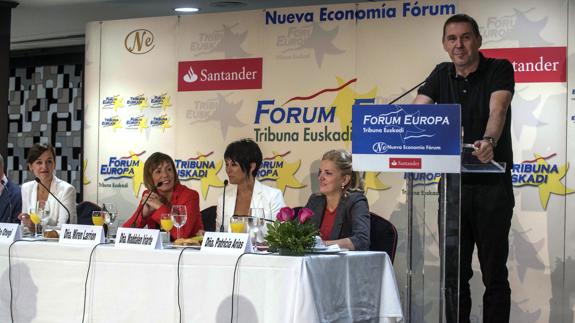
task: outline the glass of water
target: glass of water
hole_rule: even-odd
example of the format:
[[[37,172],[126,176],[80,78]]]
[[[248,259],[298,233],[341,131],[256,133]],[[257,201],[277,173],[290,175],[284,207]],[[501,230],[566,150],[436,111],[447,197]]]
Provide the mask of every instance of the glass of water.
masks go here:
[[[250,216],[248,222],[248,232],[250,237],[253,250],[256,251],[257,247],[265,245],[265,238],[267,231],[265,227],[265,214],[263,208],[250,208]]]
[[[104,215],[104,223],[105,223],[107,227],[106,234],[106,240],[109,240],[110,235],[110,231],[117,217],[117,209],[113,203],[104,203],[103,206],[103,210],[107,212]]]
[[[181,239],[180,232],[180,228],[185,224],[187,219],[187,215],[186,206],[184,205],[173,205],[171,209],[171,215],[173,223],[173,224],[177,229],[177,239]]]
[[[38,200],[36,204],[36,208],[37,216],[39,216],[40,220],[40,226],[39,230],[37,225],[36,235],[42,237],[44,229],[48,223],[50,219],[50,210],[47,201],[43,200]]]

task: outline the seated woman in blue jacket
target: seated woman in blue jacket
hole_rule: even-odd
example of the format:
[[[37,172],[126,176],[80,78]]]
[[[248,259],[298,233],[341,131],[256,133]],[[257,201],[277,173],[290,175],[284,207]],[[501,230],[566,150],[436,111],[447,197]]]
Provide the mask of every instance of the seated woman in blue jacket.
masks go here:
[[[311,219],[319,228],[321,237],[326,245],[338,244],[342,248],[353,250],[369,250],[370,236],[370,215],[367,199],[363,192],[363,181],[359,173],[353,171],[351,154],[344,150],[332,150],[323,154],[318,174],[320,192],[311,195],[305,206],[315,212]]]

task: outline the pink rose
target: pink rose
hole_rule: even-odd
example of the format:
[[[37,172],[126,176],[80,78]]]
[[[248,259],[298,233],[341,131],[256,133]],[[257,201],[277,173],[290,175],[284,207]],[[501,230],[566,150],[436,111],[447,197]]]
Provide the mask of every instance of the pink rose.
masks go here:
[[[301,224],[305,223],[308,219],[312,217],[314,213],[313,212],[311,209],[307,208],[301,208],[298,215],[299,221]]]
[[[276,219],[280,221],[280,222],[284,222],[292,220],[294,217],[294,210],[288,207],[282,207],[276,216]]]

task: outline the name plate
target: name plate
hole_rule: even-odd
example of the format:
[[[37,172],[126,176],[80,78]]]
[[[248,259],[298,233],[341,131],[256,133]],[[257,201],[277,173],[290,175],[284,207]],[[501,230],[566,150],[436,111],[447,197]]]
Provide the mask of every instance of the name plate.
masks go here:
[[[251,253],[252,251],[251,241],[247,233],[237,233],[215,232],[205,232],[202,244],[200,251],[203,252],[234,254]]]
[[[153,249],[162,249],[162,241],[160,238],[160,231],[156,229],[148,229],[128,228],[120,227],[117,231],[115,243],[115,246],[121,248]]]
[[[103,226],[80,225],[76,224],[62,224],[59,240],[59,243],[70,244],[95,245],[96,244],[105,242]]]
[[[20,225],[16,223],[0,223],[0,243],[1,243],[9,244],[15,241],[20,240],[22,239],[21,228],[20,230]]]

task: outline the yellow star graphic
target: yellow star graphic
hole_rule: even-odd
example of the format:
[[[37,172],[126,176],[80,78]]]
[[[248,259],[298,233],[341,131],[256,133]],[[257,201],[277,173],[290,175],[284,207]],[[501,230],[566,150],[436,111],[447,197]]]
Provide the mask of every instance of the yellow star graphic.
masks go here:
[[[124,107],[123,100],[123,98],[117,95],[115,96],[114,97],[113,104],[113,108],[116,113],[119,107],[120,108]]]
[[[84,159],[83,162],[83,185],[87,185],[90,184],[90,180],[87,179],[86,173],[88,160]]]
[[[148,119],[144,117],[141,117],[138,124],[138,128],[142,133],[145,128],[148,128]]]
[[[133,174],[132,178],[133,190],[134,196],[137,197],[139,196],[140,187],[143,182],[143,172],[144,164],[136,153],[132,151],[129,151],[132,160],[136,161],[140,161],[137,166],[132,166]]]
[[[381,181],[380,181],[378,177],[380,173],[381,172],[365,172],[365,177],[364,181],[365,187],[365,191],[366,193],[369,189],[376,190],[386,190],[390,188],[391,187],[386,185]]]
[[[162,131],[165,132],[165,129],[170,128],[171,128],[171,125],[169,123],[170,120],[168,116],[167,115],[163,115],[161,116],[162,120]]]
[[[538,185],[532,185],[535,186],[539,186],[539,192],[540,200],[542,207],[546,210],[551,193],[558,195],[564,196],[574,192],[574,190],[567,187],[561,183],[561,179],[565,176],[567,172],[569,167],[569,163],[558,167],[558,173],[551,172],[547,174],[548,178],[546,183],[541,183]],[[534,154],[537,159],[537,165],[544,165],[548,166],[548,164],[539,154]]]
[[[206,176],[200,179],[202,194],[203,198],[206,199],[208,191],[210,186],[215,187],[224,187],[223,181],[216,175],[221,169],[224,162],[220,160],[215,164],[215,168],[205,168],[206,172]],[[206,157],[202,155],[199,159],[200,162],[206,160]]]
[[[277,172],[276,187],[282,191],[282,193],[285,192],[285,187],[296,188],[301,188],[306,186],[297,180],[294,175],[298,170],[301,163],[301,159],[293,163],[287,163],[278,153],[274,152],[273,153],[275,157],[274,160],[276,163],[283,162],[283,167],[277,168]]]
[[[164,111],[165,112],[167,108],[171,106],[171,97],[164,94],[163,96],[162,94],[162,107]]]
[[[350,86],[346,86],[346,87],[340,90],[337,95],[332,104],[332,105],[337,107],[335,115],[339,119],[340,123],[340,127],[342,131],[345,130],[346,126],[351,126],[352,111],[352,107],[356,99],[363,99],[374,98],[377,93],[377,87],[373,87],[371,90],[366,93],[360,94],[354,91]],[[336,77],[339,87],[347,82],[340,77]],[[350,141],[345,142],[346,148],[349,148]]]
[[[114,117],[113,118],[113,130],[115,133],[116,129],[118,129],[122,128],[121,123],[121,118],[117,116],[116,116]]]
[[[138,97],[140,102],[139,101],[138,107],[140,108],[140,112],[141,111],[145,108],[149,107],[148,101],[146,97],[142,95],[141,95]]]

